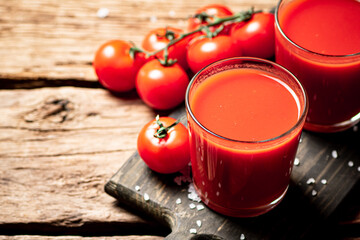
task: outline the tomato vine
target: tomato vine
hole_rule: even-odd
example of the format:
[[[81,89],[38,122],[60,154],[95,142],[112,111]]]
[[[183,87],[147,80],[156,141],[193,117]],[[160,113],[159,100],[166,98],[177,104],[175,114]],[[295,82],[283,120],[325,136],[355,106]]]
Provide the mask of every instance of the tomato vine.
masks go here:
[[[228,17],[219,18],[219,17],[209,15],[206,13],[196,14],[195,17],[200,17],[208,22],[208,19],[213,18],[214,20],[205,24],[190,32],[181,34],[178,38],[174,38],[174,35],[167,31],[166,36],[170,41],[165,47],[158,50],[152,52],[148,52],[138,47],[133,44],[133,46],[130,50],[131,55],[133,58],[136,52],[141,52],[145,53],[147,57],[155,56],[157,54],[164,51],[164,60],[158,59],[163,66],[171,66],[178,61],[175,59],[169,59],[168,54],[168,48],[173,45],[187,37],[196,33],[201,32],[205,32],[207,37],[215,37],[218,33],[222,31],[224,27],[224,23],[238,23],[249,20],[254,14],[262,11],[256,11],[252,8],[249,10],[240,12]],[[210,27],[215,27],[213,26],[218,26],[213,33],[210,31]]]

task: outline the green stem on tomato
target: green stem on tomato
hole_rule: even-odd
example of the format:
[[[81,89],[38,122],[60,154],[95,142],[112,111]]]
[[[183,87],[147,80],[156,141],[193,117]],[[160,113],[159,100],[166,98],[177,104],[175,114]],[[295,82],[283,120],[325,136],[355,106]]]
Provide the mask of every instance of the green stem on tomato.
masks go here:
[[[164,49],[164,59],[162,60],[163,59],[158,59],[158,61],[159,61],[161,65],[168,67],[176,63],[177,61],[177,59],[169,59],[168,52],[168,47],[167,45]]]
[[[135,59],[135,54],[138,52],[142,52],[146,53],[144,50],[136,46],[134,42],[131,41],[130,43],[132,46],[129,50],[129,54],[132,59]]]
[[[187,33],[180,34],[180,36],[170,41],[165,47],[160,49],[153,52],[148,52],[135,46],[135,44],[131,49],[130,54],[136,55],[134,54],[137,52],[141,52],[145,53],[147,57],[153,56],[161,52],[162,51],[164,51],[164,60],[159,60],[162,65],[166,66],[170,66],[176,62],[178,60],[174,59],[169,59],[168,56],[168,48],[173,45],[180,41],[186,37],[198,32],[203,31],[210,31],[209,28],[218,25],[228,22],[231,22],[236,23],[248,20],[252,17],[252,15],[262,11],[256,11],[252,8],[249,10],[240,12],[228,17],[221,18],[215,17],[213,22],[211,22],[205,25],[203,25],[198,28],[197,29]],[[212,35],[212,37],[216,36],[222,29],[217,29],[217,31],[216,35]]]
[[[228,17],[222,18],[217,18],[212,22],[205,25],[201,26],[195,30],[192,31],[187,33],[182,34],[177,38],[169,42],[166,47],[158,50],[151,53],[148,53],[148,56],[152,56],[162,51],[167,47],[168,47],[178,42],[188,36],[198,32],[202,31],[206,28],[207,28],[218,25],[222,23],[229,22],[231,21],[235,23],[245,21],[250,19],[254,13],[256,13],[252,7],[251,9],[246,11],[240,12]]]
[[[154,135],[154,137],[161,139],[166,137],[169,130],[173,127],[177,125],[180,121],[180,120],[175,121],[174,123],[167,127],[164,127],[162,122],[160,122],[159,117],[159,115],[157,115],[156,118],[156,122],[159,126],[160,127],[156,132]]]

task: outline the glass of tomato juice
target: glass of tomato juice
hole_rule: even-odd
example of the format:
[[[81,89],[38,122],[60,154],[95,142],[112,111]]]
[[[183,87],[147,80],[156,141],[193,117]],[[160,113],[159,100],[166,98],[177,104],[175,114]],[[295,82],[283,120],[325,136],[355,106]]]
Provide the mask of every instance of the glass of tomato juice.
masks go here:
[[[278,64],[263,59],[239,57],[222,60],[209,65],[197,73],[191,81],[188,87],[185,100],[190,138],[190,151],[194,186],[202,200],[208,207],[222,214],[235,217],[247,217],[260,215],[272,209],[282,200],[288,188],[291,173],[308,107],[306,94],[302,86],[295,76]]]
[[[311,131],[322,132],[336,132],[346,130],[359,122],[360,118],[360,1],[356,0],[281,0],[278,5],[275,14],[276,23],[275,28],[275,60],[294,74],[303,85],[306,90],[309,100],[309,110],[304,128]]]

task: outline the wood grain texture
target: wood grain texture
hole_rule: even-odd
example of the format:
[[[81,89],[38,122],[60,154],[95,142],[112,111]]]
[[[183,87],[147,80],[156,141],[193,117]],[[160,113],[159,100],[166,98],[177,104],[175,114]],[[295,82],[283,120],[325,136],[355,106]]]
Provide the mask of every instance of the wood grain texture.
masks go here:
[[[24,235],[20,236],[0,236],[0,240],[156,240],[163,239],[163,237],[149,236],[122,236],[102,237],[90,237],[70,236],[45,236],[33,235],[29,236]]]
[[[247,10],[252,6],[266,10],[275,6],[278,0],[258,0],[254,1],[246,0],[239,1],[231,0],[204,0],[200,2],[189,0],[174,0],[170,1],[158,0],[123,0],[119,1],[109,0],[100,1],[92,0],[69,0],[59,1],[53,0],[39,1],[13,0],[1,2],[0,10],[0,86],[32,87],[43,86],[49,84],[75,84],[72,82],[93,82],[97,80],[91,65],[95,51],[103,43],[111,39],[121,39],[134,42],[139,45],[145,35],[149,30],[157,27],[172,26],[182,28],[186,28],[186,18],[192,14],[197,8],[210,3],[221,3],[225,4],[235,11]],[[99,8],[109,8],[109,15],[105,18],[96,17]],[[47,82],[52,79],[52,83]],[[74,81],[69,83],[69,79]]]
[[[0,222],[0,232],[13,233],[22,228],[35,232],[48,231],[66,230],[64,227],[89,231],[96,222],[109,224],[107,227],[111,233],[117,227],[127,233],[131,225],[149,230],[159,228],[157,224],[130,213],[124,209],[116,207],[116,201],[104,193],[103,186],[116,168],[120,167],[124,162],[136,150],[136,138],[141,126],[154,117],[154,112],[144,105],[141,100],[133,96],[122,97],[115,97],[105,90],[99,89],[85,89],[69,87],[61,88],[44,88],[32,90],[0,90],[0,110],[2,114],[0,120],[0,197],[1,201]]]
[[[360,165],[360,132],[351,130],[335,134],[319,134],[307,132],[303,132],[297,155],[300,162],[299,166],[294,166],[291,178],[291,183],[287,195],[281,204],[267,214],[254,218],[240,219],[225,217],[209,209],[197,210],[197,206],[205,204],[192,201],[188,199],[189,183],[184,183],[180,186],[175,183],[178,174],[168,176],[155,173],[148,168],[136,152],[107,184],[105,189],[111,195],[118,199],[125,205],[140,210],[172,228],[172,233],[165,239],[190,239],[194,235],[189,232],[191,228],[197,229],[197,237],[208,237],[208,239],[239,239],[242,233],[249,239],[298,239],[309,238],[311,234],[318,234],[313,228],[318,228],[319,237],[335,237],[336,232],[324,225],[327,220],[354,186],[359,182],[360,176],[358,169]],[[186,119],[183,107],[173,114],[176,118],[181,117],[184,123]],[[195,225],[198,220],[202,221],[202,227]],[[309,178],[314,178],[315,183],[308,183]],[[195,210],[189,207],[191,203],[195,204]],[[181,199],[181,204],[176,204],[176,199]],[[144,199],[145,194],[149,196],[149,200]],[[136,186],[140,186],[140,191],[136,191]],[[326,184],[320,181],[326,179]],[[360,227],[359,223],[354,225],[356,227]],[[327,227],[327,232],[322,232]]]
[[[103,192],[104,185],[117,169],[122,166],[135,150],[137,133],[144,123],[153,118],[154,112],[143,105],[134,92],[120,96],[114,96],[101,89],[87,89],[63,86],[99,87],[91,65],[95,50],[105,41],[116,38],[132,41],[139,45],[147,31],[156,27],[161,27],[169,25],[182,28],[186,26],[186,17],[199,7],[211,3],[222,3],[230,7],[235,11],[245,10],[252,6],[258,9],[269,9],[276,5],[277,0],[204,0],[200,1],[182,0],[120,0],[77,0],[36,0],[32,1],[20,0],[3,1],[0,5],[0,89],[7,88],[12,90],[0,90],[0,239],[52,239],[163,239],[156,236],[134,236],[134,234],[163,234],[169,231],[152,219],[146,218],[141,212],[128,209]],[[351,194],[341,210],[348,213],[344,216],[340,214],[341,225],[358,229],[359,213],[357,194]],[[103,19],[97,17],[96,13],[101,6],[110,9],[109,16]],[[36,88],[49,86],[60,87],[25,90],[17,90],[17,88]],[[352,239],[352,235],[345,233],[340,238]],[[206,221],[218,221],[210,218]],[[123,235],[114,237],[108,235]],[[329,152],[323,152],[324,156]]]

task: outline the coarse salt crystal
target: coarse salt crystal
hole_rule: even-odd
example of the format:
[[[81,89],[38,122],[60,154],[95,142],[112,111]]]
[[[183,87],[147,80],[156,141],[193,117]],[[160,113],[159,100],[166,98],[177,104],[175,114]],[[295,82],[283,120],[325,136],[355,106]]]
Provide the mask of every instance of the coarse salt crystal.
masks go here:
[[[174,178],[174,182],[179,186],[181,186],[182,181],[181,176],[178,176]]]
[[[317,191],[316,190],[312,190],[311,194],[313,195],[311,196],[316,196],[317,195]]]
[[[192,228],[188,231],[192,234],[196,234],[197,232],[198,231],[194,228]]]
[[[356,125],[353,127],[353,131],[356,132],[358,131],[358,126]]]
[[[327,180],[326,179],[322,179],[321,182],[324,186],[325,185],[327,184]]]
[[[200,202],[201,200],[201,199],[197,194],[195,189],[192,183],[190,185],[189,183],[188,190],[189,194],[188,195],[188,199],[189,199],[196,202]]]
[[[315,179],[313,178],[309,178],[306,183],[306,184],[310,185],[315,183]]]
[[[353,167],[354,166],[354,162],[353,161],[349,161],[348,164],[349,167]]]
[[[201,228],[202,224],[201,220],[197,220],[196,223],[199,228],[200,226]]]
[[[180,198],[179,197],[176,201],[176,204],[181,204],[181,202],[182,202]]]
[[[140,186],[136,185],[135,188],[136,191],[140,191],[141,187],[140,189]]]
[[[360,172],[360,165],[357,169],[358,172]]]
[[[174,182],[178,185],[181,186],[183,182],[184,183],[190,183],[191,181],[191,177],[189,176],[180,175],[182,176],[177,176],[174,178]]]
[[[96,15],[98,16],[96,17],[102,18],[106,18],[109,14],[109,9],[107,8],[99,8]]]
[[[204,209],[205,208],[204,205],[200,204],[196,206],[197,210],[199,211]]]
[[[338,154],[336,150],[333,150],[331,154],[333,158],[336,158],[334,159],[338,158]]]
[[[245,235],[243,234],[240,235],[240,240],[245,240]]]
[[[201,200],[199,196],[195,193],[189,193],[188,195],[188,199],[189,199],[196,202],[200,202]]]
[[[195,192],[195,188],[193,184],[191,184],[193,183],[189,184],[188,188],[188,192]]]
[[[149,195],[146,193],[144,195],[144,199],[145,201],[149,201],[150,199]]]
[[[170,10],[169,13],[170,18],[171,17],[175,17],[176,13],[174,10]]]
[[[174,182],[178,184],[176,185],[182,185],[182,183],[190,183],[192,182],[191,173],[191,169],[188,167],[185,168],[181,170],[180,169],[180,174],[182,175],[178,176],[177,175],[174,179]]]
[[[192,209],[196,208],[196,205],[194,203],[190,203],[192,204],[189,204],[190,209]]]
[[[150,22],[153,23],[157,22],[157,17],[155,16],[151,16],[150,18]]]
[[[300,165],[300,161],[299,158],[295,158],[294,163],[295,166],[299,166]]]

